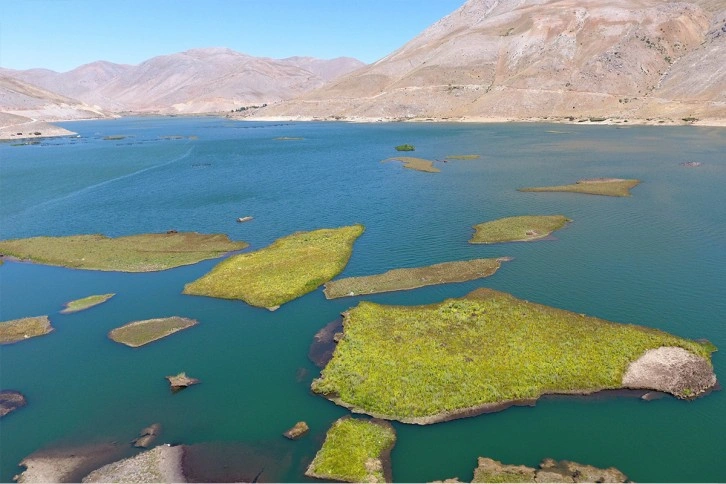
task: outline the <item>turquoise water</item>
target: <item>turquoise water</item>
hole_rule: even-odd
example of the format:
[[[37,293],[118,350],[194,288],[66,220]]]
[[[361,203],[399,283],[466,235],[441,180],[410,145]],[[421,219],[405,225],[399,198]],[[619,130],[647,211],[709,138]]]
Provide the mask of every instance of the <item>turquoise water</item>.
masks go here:
[[[482,257],[514,256],[495,276],[484,280],[365,297],[386,304],[423,304],[461,296],[482,285],[509,292],[522,298],[611,320],[655,327],[686,337],[705,338],[726,349],[726,130],[713,128],[571,126],[536,124],[379,124],[235,122],[217,118],[130,118],[117,120],[62,123],[81,136],[28,146],[0,145],[0,238],[97,233],[113,236],[170,230],[226,233],[256,249],[294,231],[363,223],[366,228],[343,275],[367,275],[395,268]],[[0,388],[22,390],[30,404],[0,422],[0,481],[10,481],[21,458],[44,447],[103,441],[131,441],[142,427],[160,421],[163,441],[199,445],[199,459],[211,465],[198,479],[250,479],[260,472],[262,481],[301,481],[331,422],[348,412],[309,391],[310,382],[319,372],[306,357],[315,332],[359,301],[359,297],[326,301],[319,289],[271,313],[239,302],[181,295],[182,286],[209,271],[217,261],[208,262],[150,274],[105,273],[9,262],[0,267],[0,321],[48,313],[56,330],[51,335],[0,348]],[[648,403],[632,398],[546,399],[534,406],[424,427],[395,424],[399,439],[392,454],[394,481],[427,481],[455,476],[470,481],[477,456],[488,456],[508,463],[534,465],[546,457],[621,468],[633,481],[725,481],[726,420],[724,391],[689,403],[668,398]],[[575,221],[552,240],[489,246],[468,245],[472,225],[504,216],[562,213]],[[199,326],[135,350],[109,341],[107,331],[133,320],[173,315],[198,318]],[[630,198],[516,192],[517,187],[568,183],[593,176],[643,179]],[[442,173],[430,174],[403,169],[399,163],[382,163],[402,142],[416,145],[414,155],[437,160],[449,155],[478,153],[481,159],[436,163]],[[110,302],[80,313],[59,315],[65,301],[107,292],[118,293]],[[200,385],[172,396],[163,377],[183,370],[202,381]],[[309,422],[311,434],[295,443],[280,435],[300,419]],[[726,362],[721,351],[712,358],[718,377],[726,376]],[[702,161],[698,169],[679,166],[684,161]],[[254,215],[252,222],[237,224],[237,217]],[[123,140],[103,140],[108,135],[127,135]],[[280,141],[281,136],[305,139]]]

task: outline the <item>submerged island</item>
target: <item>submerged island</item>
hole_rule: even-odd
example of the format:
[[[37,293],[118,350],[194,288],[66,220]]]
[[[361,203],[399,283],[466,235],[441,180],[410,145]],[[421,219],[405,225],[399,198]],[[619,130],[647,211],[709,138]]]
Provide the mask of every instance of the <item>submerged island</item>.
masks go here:
[[[173,317],[152,319],[132,322],[110,331],[108,337],[114,341],[132,347],[139,347],[170,335],[198,324],[198,321],[192,319],[175,316]]]
[[[400,157],[396,157],[390,158],[383,160],[383,162],[398,161],[403,163],[404,168],[410,169],[423,172],[436,173],[441,171],[433,166],[433,161],[421,158],[413,157],[402,156]]]
[[[477,483],[487,483],[504,482],[517,483],[554,482],[595,482],[618,483],[629,482],[626,475],[614,467],[603,469],[570,461],[556,461],[549,458],[545,459],[540,463],[539,468],[535,468],[522,465],[507,465],[487,457],[479,457],[472,482]]]
[[[116,294],[110,292],[109,294],[93,295],[66,303],[64,309],[60,311],[63,314],[67,314],[81,311],[103,303],[107,301]]]
[[[509,261],[509,258],[494,258],[490,259],[476,259],[465,261],[446,262],[424,267],[395,269],[376,275],[345,278],[332,281],[325,284],[324,293],[327,299],[411,289],[432,285],[468,281],[491,276],[500,268],[502,262]]]
[[[37,237],[0,241],[0,254],[36,263],[80,269],[129,272],[146,272],[159,271],[220,257],[227,253],[246,248],[248,243],[231,241],[227,235],[169,231],[165,233],[143,234],[111,238],[103,235],[83,235],[52,237]]]
[[[49,317],[46,315],[41,316],[23,318],[2,322],[0,322],[0,344],[8,344],[17,342],[34,337],[41,336],[52,332],[54,328],[51,325]]]
[[[566,226],[571,220],[562,215],[552,215],[548,216],[521,216],[509,217],[474,225],[475,233],[469,241],[473,244],[490,244],[504,242],[513,242],[538,240],[548,236],[553,232]]]
[[[229,299],[240,299],[253,306],[275,309],[281,305],[314,290],[340,273],[346,265],[352,253],[353,244],[365,229],[361,224],[332,229],[323,229],[307,232],[300,232],[278,239],[269,246],[260,250],[231,257],[221,262],[203,277],[186,285],[183,294],[208,296]]]
[[[324,443],[305,473],[306,476],[322,479],[350,482],[364,482],[379,483],[392,481],[390,462],[390,452],[395,444],[396,438],[394,428],[386,421],[353,419],[347,416],[335,421],[327,433]]]
[[[533,187],[517,189],[522,192],[569,192],[618,197],[625,197],[630,196],[630,190],[641,182],[635,179],[605,178],[581,179],[574,184],[555,186]]]
[[[693,398],[714,387],[716,380],[710,360],[715,346],[678,337],[655,329],[611,322],[518,299],[512,295],[488,289],[478,289],[465,297],[425,306],[388,306],[364,302],[344,313],[344,331],[330,361],[312,385],[313,391],[353,411],[407,423],[427,424],[499,410],[518,404],[531,404],[544,394],[589,394],[607,389],[640,388],[667,392],[681,398]]]

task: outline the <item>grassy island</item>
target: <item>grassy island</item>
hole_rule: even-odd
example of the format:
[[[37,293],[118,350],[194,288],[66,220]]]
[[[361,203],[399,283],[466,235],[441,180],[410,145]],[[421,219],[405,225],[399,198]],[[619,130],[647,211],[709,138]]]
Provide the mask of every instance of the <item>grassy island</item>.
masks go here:
[[[176,316],[174,317],[152,319],[133,322],[112,330],[108,334],[109,338],[116,342],[124,344],[131,347],[139,347],[170,335],[198,324],[196,320]]]
[[[404,145],[399,145],[394,148],[398,151],[415,151],[415,147],[413,145],[409,144],[402,144]]]
[[[231,257],[221,262],[203,277],[186,285],[183,292],[187,294],[208,296],[229,299],[240,299],[254,306],[272,309],[314,290],[337,275],[343,270],[351,255],[354,242],[365,230],[361,224],[333,229],[323,229],[307,232],[299,232],[279,239],[269,246],[260,250]]]
[[[640,180],[630,179],[608,178],[598,178],[594,179],[585,179],[577,181],[575,184],[555,186],[520,188],[519,191],[526,192],[570,192],[597,195],[620,197],[625,197],[630,196],[630,189],[639,184]]]
[[[412,289],[432,285],[468,281],[490,276],[498,270],[502,262],[510,260],[505,258],[497,258],[495,259],[479,259],[441,263],[425,267],[398,269],[391,270],[379,275],[355,277],[340,279],[326,283],[324,293],[328,299],[393,291]]]
[[[475,233],[469,242],[473,244],[490,244],[503,242],[530,241],[541,239],[546,237],[554,231],[562,228],[571,220],[561,215],[554,215],[550,216],[520,216],[504,218],[475,225]]]
[[[347,408],[377,417],[410,423],[425,424],[499,410],[516,403],[530,403],[544,394],[587,394],[605,389],[658,387],[648,384],[624,385],[624,374],[649,350],[675,347],[698,362],[703,381],[688,380],[689,368],[676,367],[661,371],[687,382],[679,390],[667,389],[679,396],[693,395],[715,385],[716,381],[710,361],[713,345],[680,338],[658,330],[632,325],[615,323],[518,299],[509,294],[487,289],[478,289],[465,297],[425,306],[385,306],[364,301],[344,314],[344,333],[321,377],[313,381],[312,390]]]
[[[425,172],[434,173],[440,172],[439,169],[434,167],[432,161],[420,158],[412,157],[394,157],[382,161],[385,162],[394,161],[398,161],[403,162],[404,168]]]
[[[391,425],[385,422],[355,419],[348,417],[343,417],[335,422],[327,432],[325,441],[305,473],[306,476],[329,480],[352,482],[391,482],[390,461],[389,454],[396,441],[395,432]]]
[[[0,253],[20,259],[42,264],[92,270],[132,272],[147,272],[164,270],[184,265],[194,264],[203,260],[220,257],[226,253],[247,247],[246,242],[233,242],[224,234],[210,234],[186,233],[171,231],[169,233],[143,234],[112,238],[101,235],[82,235],[55,237],[38,237],[0,241]]]
[[[93,295],[66,303],[65,308],[60,312],[63,314],[68,314],[84,310],[103,303],[107,301],[116,294],[110,292],[109,294],[97,295]]]
[[[479,159],[481,155],[477,154],[467,154],[463,155],[451,155],[444,157],[448,160],[468,160]]]
[[[49,318],[45,316],[30,317],[2,322],[0,322],[0,344],[6,344],[13,343],[34,337],[45,335],[53,331]]]

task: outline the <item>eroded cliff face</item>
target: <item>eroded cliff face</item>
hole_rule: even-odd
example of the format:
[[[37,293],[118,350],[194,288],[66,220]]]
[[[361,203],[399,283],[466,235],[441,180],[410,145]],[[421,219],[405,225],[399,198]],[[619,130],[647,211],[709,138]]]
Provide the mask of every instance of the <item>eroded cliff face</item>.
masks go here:
[[[389,56],[293,101],[279,103],[257,113],[262,116],[369,117],[392,118],[446,118],[479,117],[518,119],[573,116],[639,118],[658,116],[726,118],[726,0],[469,0],[459,9],[439,21]]]

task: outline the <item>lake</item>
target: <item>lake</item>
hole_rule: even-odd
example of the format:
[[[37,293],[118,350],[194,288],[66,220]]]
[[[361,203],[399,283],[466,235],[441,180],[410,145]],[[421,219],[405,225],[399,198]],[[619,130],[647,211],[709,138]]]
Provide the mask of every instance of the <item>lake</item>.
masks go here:
[[[0,385],[26,394],[29,404],[0,422],[0,481],[11,481],[20,460],[38,449],[91,442],[130,441],[146,426],[159,421],[163,428],[160,442],[194,444],[197,478],[205,480],[251,479],[261,471],[260,481],[307,481],[303,474],[333,421],[349,412],[308,390],[319,371],[306,357],[315,332],[361,300],[404,305],[434,303],[484,286],[508,292],[520,298],[618,322],[646,325],[691,338],[706,338],[723,350],[712,356],[716,375],[726,379],[726,128],[518,124],[386,124],[238,122],[214,117],[137,118],[59,123],[80,137],[43,140],[35,145],[0,144],[0,239],[95,233],[115,236],[171,230],[226,234],[258,249],[291,232],[362,223],[366,227],[342,276],[369,275],[392,269],[474,258],[509,256],[514,258],[488,279],[364,297],[325,300],[322,288],[271,312],[236,301],[181,295],[182,287],[213,268],[216,260],[156,273],[134,274],[88,271],[13,262],[0,266],[0,320],[48,314],[56,330],[49,335],[0,348]],[[621,469],[632,481],[726,482],[726,395],[719,391],[692,402],[666,398],[651,402],[622,397],[544,399],[537,405],[422,427],[395,423],[398,439],[392,454],[394,480],[423,482],[455,476],[469,482],[478,456],[533,466],[547,457]],[[485,246],[468,244],[473,225],[505,216],[563,214],[574,221],[551,240]],[[198,326],[134,350],[107,339],[107,332],[130,321],[175,315],[199,319]],[[627,199],[564,193],[521,193],[519,187],[566,184],[594,176],[642,179]],[[411,155],[439,161],[450,155],[481,154],[480,159],[435,162],[441,173],[420,173],[383,160],[396,155],[395,146],[408,142],[417,148]],[[111,292],[118,294],[105,304],[74,314],[58,314],[66,301]],[[173,395],[164,377],[184,371],[202,383]],[[310,424],[311,434],[293,443],[280,435],[300,419]],[[689,160],[703,163],[695,168],[680,166]],[[251,222],[236,223],[243,216],[254,216]]]

